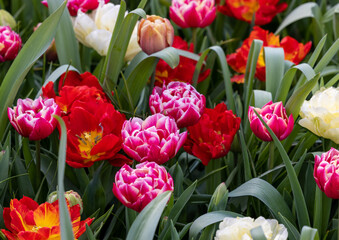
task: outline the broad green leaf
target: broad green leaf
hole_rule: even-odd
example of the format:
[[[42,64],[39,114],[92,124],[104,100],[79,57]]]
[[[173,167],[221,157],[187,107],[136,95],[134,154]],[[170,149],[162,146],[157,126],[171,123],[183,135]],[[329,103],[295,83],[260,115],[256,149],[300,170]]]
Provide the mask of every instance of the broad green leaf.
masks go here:
[[[258,113],[254,110],[255,113],[266,128],[269,132],[275,144],[279,151],[281,157],[286,168],[287,173],[291,186],[294,198],[298,220],[299,226],[310,226],[310,220],[307,208],[305,199],[299,181],[289,158],[286,152],[278,138],[276,136],[271,129]],[[283,213],[282,214],[290,220],[292,219]]]
[[[301,233],[300,240],[319,240],[319,237],[317,229],[311,228],[307,226],[304,226],[302,229]]]
[[[174,221],[170,220],[171,236],[171,240],[180,240],[179,234],[178,233],[175,227],[174,226],[173,222]]]
[[[134,239],[152,240],[160,218],[163,211],[171,195],[170,190],[159,195],[148,204],[139,214],[133,223],[128,233],[126,240],[136,240]]]
[[[3,194],[6,193],[7,183],[8,182],[3,182],[4,180],[8,178],[9,166],[9,161],[10,151],[8,146],[7,146],[4,152],[0,152],[0,197],[1,197],[0,199],[2,199]],[[1,200],[0,205],[1,204],[3,204]]]
[[[284,52],[283,48],[278,48],[264,47],[265,64],[266,72],[266,88],[265,90],[272,93],[272,95],[273,99],[274,99],[279,89],[279,87],[282,87],[282,81],[284,73]]]
[[[57,30],[55,37],[55,41],[58,57],[60,64],[70,64],[74,66],[81,71],[81,64],[80,59],[78,42],[75,36],[71,19],[68,9],[66,8],[63,13],[60,19],[60,24]],[[51,15],[64,1],[62,0],[48,0],[48,9]]]
[[[298,116],[302,105],[308,95],[316,85],[319,79],[320,75],[321,74],[317,74],[314,78],[310,80],[301,87],[295,92],[292,95],[289,99],[285,106],[288,115],[292,114],[294,119],[295,120],[296,120]]]
[[[263,231],[262,227],[261,226],[257,226],[259,227],[256,227],[250,230],[251,235],[253,239],[254,240],[267,240]]]
[[[312,18],[316,18],[315,10],[316,11],[320,11],[319,7],[316,3],[312,2],[308,2],[310,3],[305,3],[300,5],[296,8],[285,18],[276,31],[275,34],[276,35],[283,29],[289,25],[301,19],[310,17]]]
[[[66,161],[66,151],[67,137],[67,133],[66,126],[62,118],[54,115],[54,116],[58,121],[60,126],[61,132],[58,161],[58,188],[59,210],[60,224],[61,240],[67,240],[74,239],[73,229],[68,209],[65,198],[64,179],[65,167]]]
[[[279,214],[280,218],[281,216],[280,222],[281,220],[280,224],[281,223],[287,228],[288,232],[288,234],[289,240],[299,240],[300,236],[299,232],[298,231],[294,225],[286,218],[280,213]]]
[[[323,15],[322,19],[322,23],[326,23],[332,20],[333,19],[333,15],[338,11],[339,7],[339,3],[337,4],[331,8]]]
[[[190,240],[195,239],[202,230],[206,227],[212,224],[217,223],[221,221],[223,221],[224,218],[229,217],[242,217],[241,215],[233,212],[225,211],[215,211],[213,212],[207,213],[197,218],[193,223],[190,228],[189,234],[189,238]]]
[[[86,222],[86,233],[89,240],[95,240],[95,237],[91,229]]]
[[[55,12],[48,17],[32,35],[27,41],[15,59],[7,73],[0,87],[0,136],[3,136],[8,121],[7,114],[7,108],[11,106],[24,79],[26,75],[33,65],[38,58],[45,52],[52,41],[54,36],[61,16],[66,6],[66,1]]]
[[[247,182],[246,182],[234,190],[229,193],[229,197],[235,197],[252,196],[257,198],[263,202],[272,212],[277,219],[280,219],[279,213],[288,218],[291,222],[295,223],[295,218],[291,212],[288,206],[281,195],[272,185],[265,181],[258,178],[254,178]]]
[[[257,108],[261,108],[270,101],[272,101],[272,93],[267,91],[261,90],[253,90],[254,104],[255,107]]]

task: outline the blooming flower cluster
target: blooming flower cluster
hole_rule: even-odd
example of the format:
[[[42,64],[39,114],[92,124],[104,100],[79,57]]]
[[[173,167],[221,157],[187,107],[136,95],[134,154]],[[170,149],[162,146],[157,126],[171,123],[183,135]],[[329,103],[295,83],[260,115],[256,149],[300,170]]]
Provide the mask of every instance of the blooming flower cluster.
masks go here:
[[[10,60],[14,60],[22,46],[22,42],[20,36],[15,32],[8,26],[0,26],[0,63],[6,61]]]
[[[2,233],[10,240],[16,240],[39,239],[43,240],[54,239],[61,239],[59,217],[59,208],[58,201],[51,203],[46,202],[40,205],[33,200],[27,197],[23,197],[21,200],[13,199],[11,200],[9,208],[4,208],[3,217],[7,230],[1,229]],[[92,218],[88,218],[84,221],[80,221],[80,205],[75,205],[70,207],[68,203],[68,209],[71,217],[71,221],[74,235],[74,238],[77,239],[86,231],[86,224],[90,225],[93,220]]]
[[[231,68],[235,71],[242,74],[234,76],[231,80],[234,82],[240,83],[244,83],[244,74],[246,69],[246,65],[250,48],[252,43],[254,39],[258,39],[263,41],[263,47],[281,47],[284,49],[285,55],[285,59],[297,64],[305,57],[310,50],[312,44],[313,43],[309,42],[305,44],[299,43],[293,38],[288,36],[283,38],[280,42],[279,37],[257,26],[255,26],[247,39],[245,39],[241,47],[237,49],[235,53],[227,55],[227,61]],[[263,53],[263,48],[262,48],[260,53],[259,58],[257,63],[255,76],[261,81],[265,81],[266,77],[265,70],[265,63]]]

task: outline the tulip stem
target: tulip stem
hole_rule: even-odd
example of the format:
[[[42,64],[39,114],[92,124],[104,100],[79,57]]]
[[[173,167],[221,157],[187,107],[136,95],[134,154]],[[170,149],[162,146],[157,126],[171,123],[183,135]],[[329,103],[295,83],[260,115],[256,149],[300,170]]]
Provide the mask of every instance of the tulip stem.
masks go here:
[[[192,28],[192,42],[194,47],[193,51],[194,50],[195,53],[197,47],[196,45],[197,33],[197,28]]]
[[[274,157],[275,145],[273,141],[269,143],[269,152],[268,169],[269,171],[273,169],[274,165]],[[272,182],[273,174],[272,172],[268,174],[268,182],[270,183]]]
[[[41,176],[41,172],[40,170],[41,166],[40,151],[40,140],[36,141],[36,162],[37,178],[37,183],[40,184]]]

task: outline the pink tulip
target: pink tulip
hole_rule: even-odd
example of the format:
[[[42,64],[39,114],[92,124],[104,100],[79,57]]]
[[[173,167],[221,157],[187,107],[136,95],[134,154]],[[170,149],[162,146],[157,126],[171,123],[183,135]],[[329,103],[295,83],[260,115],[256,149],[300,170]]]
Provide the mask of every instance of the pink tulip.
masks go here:
[[[161,164],[162,164],[173,158],[185,141],[187,136],[187,132],[179,133],[179,131],[174,120],[161,114],[156,114],[146,118],[144,121],[139,118],[133,118],[124,122],[122,129],[123,150],[131,157],[138,162],[152,161]]]
[[[181,82],[171,82],[166,86],[164,85],[162,89],[159,87],[155,87],[149,99],[150,109],[152,113],[161,113],[165,115],[173,118],[176,122],[178,127],[181,128],[189,126],[196,124],[199,120],[204,111],[206,102],[204,95],[197,92],[195,88],[191,85],[187,83]]]
[[[282,102],[274,103],[271,101],[264,105],[262,109],[256,108],[250,106],[248,112],[248,118],[250,123],[250,127],[255,135],[259,138],[264,141],[271,141],[273,140],[270,134],[253,110],[254,108],[257,112],[263,119],[272,130],[279,140],[282,140],[289,136],[293,129],[294,124],[294,120],[291,114],[288,118],[285,109],[283,106]]]
[[[216,16],[216,9],[214,0],[172,0],[172,5],[170,8],[170,18],[179,26],[183,28],[195,27],[204,28],[212,23]]]
[[[8,26],[0,26],[0,62],[3,62],[9,60],[14,60],[22,46],[22,42],[20,36],[15,32]]]
[[[316,182],[319,188],[325,193],[327,197],[335,199],[339,199],[339,151],[333,148],[332,147],[329,151],[322,154],[321,157],[317,156],[315,157],[314,176]]]
[[[52,115],[60,115],[61,113],[59,106],[55,103],[54,99],[42,99],[40,96],[37,100],[27,99],[18,99],[17,106],[12,109],[8,107],[8,115],[10,122],[20,135],[27,137],[31,140],[39,140],[48,137],[53,131],[56,126],[57,120]]]
[[[168,19],[153,15],[150,15],[145,19],[141,19],[138,28],[138,42],[141,48],[145,53],[150,54],[157,52],[166,48],[172,46],[174,39],[174,31],[173,27]]]
[[[79,8],[82,12],[86,12],[89,10],[95,10],[99,5],[99,1],[101,0],[68,0],[67,5],[69,12],[71,16],[77,16],[77,15]],[[47,7],[48,7],[48,3],[47,0],[40,2]],[[105,3],[107,3],[111,0],[105,0]]]
[[[119,199],[121,203],[127,207],[139,212],[149,203],[160,194],[166,191],[173,191],[173,179],[164,167],[160,166],[154,162],[145,162],[140,164],[136,165],[136,169],[132,169],[131,167],[125,164],[115,175],[115,182],[113,185],[113,192],[115,196]]]

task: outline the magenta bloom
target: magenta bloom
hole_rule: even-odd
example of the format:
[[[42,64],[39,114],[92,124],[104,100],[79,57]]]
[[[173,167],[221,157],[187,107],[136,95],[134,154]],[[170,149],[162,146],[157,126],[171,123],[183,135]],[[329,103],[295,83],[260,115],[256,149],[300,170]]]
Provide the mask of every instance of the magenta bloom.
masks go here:
[[[113,185],[113,192],[115,196],[119,199],[121,203],[127,207],[139,212],[149,203],[160,194],[166,191],[173,191],[173,179],[164,167],[160,166],[154,162],[145,162],[140,164],[136,165],[136,169],[132,169],[131,167],[125,164],[115,175],[115,182]]]
[[[52,115],[60,115],[61,113],[59,106],[55,103],[54,99],[42,99],[40,96],[37,100],[27,99],[18,99],[17,106],[12,109],[8,107],[8,115],[10,122],[20,135],[27,137],[31,140],[40,140],[49,136],[53,131],[56,126],[57,120]]]
[[[139,162],[151,161],[160,164],[162,164],[173,158],[185,141],[187,137],[187,132],[180,133],[174,120],[161,114],[156,114],[146,118],[144,121],[139,118],[133,118],[124,122],[121,133],[123,142],[123,149],[130,157]]]
[[[22,46],[22,42],[20,36],[15,32],[8,26],[0,26],[0,62],[3,62],[9,60],[14,60]]]
[[[339,151],[333,148],[332,148],[327,152],[322,154],[321,157],[317,156],[315,157],[314,176],[316,182],[319,188],[325,193],[327,197],[335,199],[339,199]]]
[[[77,16],[77,13],[79,9],[83,12],[87,12],[89,10],[95,10],[99,5],[99,1],[101,0],[68,0],[67,5],[69,12],[71,16]],[[43,4],[47,7],[48,7],[48,3],[47,0],[43,0],[42,3]],[[106,0],[103,2],[107,3],[111,0]]]
[[[181,128],[190,126],[196,124],[199,120],[204,111],[206,103],[205,96],[196,91],[194,87],[188,83],[180,82],[171,82],[166,86],[164,85],[162,89],[159,87],[155,87],[149,99],[150,110],[153,114],[157,113],[161,113],[165,115],[173,118],[176,122],[178,127]]]
[[[170,8],[170,18],[179,26],[183,28],[196,27],[203,28],[211,24],[214,20],[216,16],[216,9],[214,0],[172,0],[172,5]]]
[[[282,102],[274,103],[271,101],[264,105],[262,109],[256,108],[250,106],[248,112],[248,118],[250,123],[250,127],[255,135],[259,138],[264,141],[271,141],[273,140],[270,134],[253,110],[254,108],[257,112],[263,119],[272,130],[279,140],[282,140],[289,136],[293,129],[294,124],[294,120],[291,114],[288,118],[285,109],[283,106]]]

